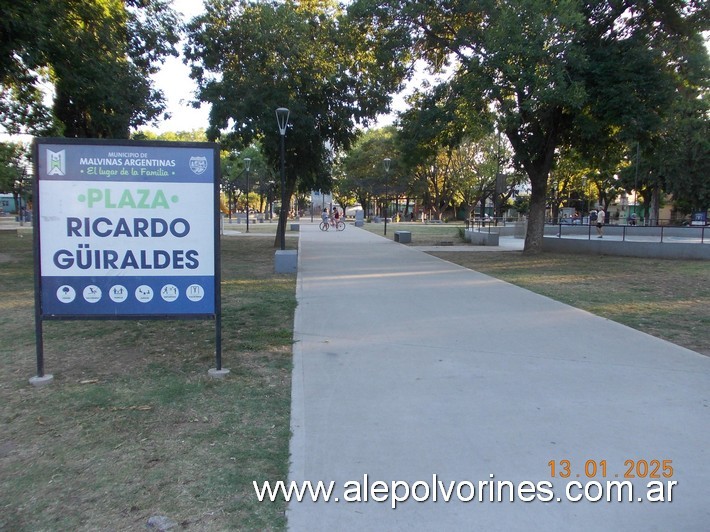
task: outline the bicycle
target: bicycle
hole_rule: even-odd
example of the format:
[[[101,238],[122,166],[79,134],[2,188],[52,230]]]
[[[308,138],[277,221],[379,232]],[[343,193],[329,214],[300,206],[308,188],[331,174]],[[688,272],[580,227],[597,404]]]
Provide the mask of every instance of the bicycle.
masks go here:
[[[345,223],[339,218],[330,218],[329,221],[329,226],[335,228],[337,232],[338,231],[343,231],[345,228]]]
[[[328,231],[330,223],[324,220],[320,222],[319,227],[321,231]]]

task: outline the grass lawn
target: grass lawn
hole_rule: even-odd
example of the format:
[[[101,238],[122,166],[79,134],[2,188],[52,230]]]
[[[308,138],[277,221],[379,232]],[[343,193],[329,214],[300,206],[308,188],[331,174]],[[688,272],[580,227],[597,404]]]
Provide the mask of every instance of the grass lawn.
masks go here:
[[[534,256],[526,255],[520,252],[437,252],[432,255],[492,276],[647,333],[710,356],[710,265],[707,261],[670,260],[607,256],[594,256],[546,253]]]
[[[464,244],[463,233],[465,227],[463,222],[440,223],[403,222],[387,224],[387,238],[393,241],[395,231],[408,231],[412,232],[413,246],[427,246],[436,245],[444,241],[451,242],[455,245]],[[363,226],[364,229],[380,236],[384,236],[384,223],[365,223]]]
[[[259,238],[227,237],[222,240],[223,366],[232,371],[224,381],[209,379],[206,371],[214,365],[214,321],[71,321],[45,322],[45,370],[56,379],[50,386],[37,389],[27,383],[35,373],[34,321],[31,238],[16,238],[14,231],[0,234],[0,368],[0,530],[141,530],[152,515],[165,515],[183,527],[199,530],[282,529],[285,525],[285,503],[258,503],[251,482],[285,479],[288,473],[292,325],[295,306],[295,276],[273,275],[273,234]]]
[[[0,530],[142,530],[151,516],[164,514],[184,528],[199,530],[285,529],[285,502],[258,503],[251,482],[287,478],[290,406],[291,350],[296,277],[273,274],[275,224],[269,232],[264,224],[249,230],[265,236],[228,236],[222,239],[223,365],[232,371],[224,381],[208,379],[207,370],[214,366],[214,322],[208,321],[45,322],[45,370],[56,378],[49,387],[35,389],[27,381],[35,372],[32,239],[18,238],[13,231],[0,233]],[[457,253],[441,250],[435,255],[710,355],[710,266],[705,262],[543,254],[531,257],[517,252]],[[412,225],[418,245],[458,239],[458,225]],[[367,224],[365,228],[382,231],[384,224]],[[287,238],[287,247],[296,247],[297,238]],[[387,224],[390,239],[398,226]]]
[[[629,326],[636,329],[710,356],[710,264],[706,261],[650,259],[644,258],[543,253],[534,257],[518,252],[452,252],[442,249],[431,254],[460,265],[492,276]],[[388,224],[387,238],[393,239],[395,230],[412,231],[413,246],[430,246],[446,239],[457,245],[463,245],[463,223],[433,224]],[[384,224],[364,224],[364,229],[383,236]]]

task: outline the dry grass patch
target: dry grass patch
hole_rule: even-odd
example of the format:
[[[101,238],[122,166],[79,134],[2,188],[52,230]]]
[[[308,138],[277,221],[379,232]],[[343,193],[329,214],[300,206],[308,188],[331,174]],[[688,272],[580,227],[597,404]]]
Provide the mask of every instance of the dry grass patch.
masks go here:
[[[587,256],[546,253],[534,256],[516,252],[450,253],[443,251],[433,255],[506,281],[621,323],[704,354],[710,355],[710,267],[706,261],[671,260],[605,256]]]
[[[35,361],[31,240],[0,234],[0,244],[7,259],[0,270],[1,331],[0,362],[0,520],[0,530],[141,530],[152,515],[166,515],[182,527],[200,530],[277,529],[285,528],[285,503],[257,503],[251,482],[285,479],[288,473],[291,349],[296,277],[273,274],[273,238],[223,238],[223,365],[232,371],[224,381],[209,380],[207,370],[214,365],[214,323],[210,321],[170,321],[48,322],[44,325],[46,369],[56,380],[47,388],[35,389],[27,383],[35,371]]]

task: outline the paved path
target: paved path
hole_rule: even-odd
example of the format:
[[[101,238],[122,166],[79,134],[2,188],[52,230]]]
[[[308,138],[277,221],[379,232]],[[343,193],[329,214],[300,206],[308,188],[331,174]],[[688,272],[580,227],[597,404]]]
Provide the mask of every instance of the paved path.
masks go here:
[[[335,482],[334,494],[341,502],[291,502],[287,513],[291,531],[450,530],[708,530],[710,477],[710,358],[450,263],[350,226],[342,233],[321,233],[315,225],[301,224],[294,356],[290,479]],[[597,482],[622,480],[629,460],[658,460],[673,468],[673,487],[671,503],[637,502],[646,495],[649,478],[633,479],[633,502],[566,502],[564,489],[568,481],[585,481],[585,467],[597,466]],[[409,501],[391,509],[392,501],[345,502],[345,497],[354,498],[355,480],[364,485],[364,474],[369,482],[418,481],[417,496],[423,499],[436,474],[446,492],[451,481],[465,499],[470,493],[470,481],[476,489],[473,502],[446,501],[439,490],[436,503]],[[483,502],[478,502],[478,481],[551,482],[555,495],[540,491],[540,497],[552,502],[523,502],[530,492],[515,493],[515,502],[489,502],[485,485]],[[550,461],[554,461],[559,474],[565,459],[571,462],[570,478],[551,478]],[[606,465],[607,479],[601,477],[602,460]]]

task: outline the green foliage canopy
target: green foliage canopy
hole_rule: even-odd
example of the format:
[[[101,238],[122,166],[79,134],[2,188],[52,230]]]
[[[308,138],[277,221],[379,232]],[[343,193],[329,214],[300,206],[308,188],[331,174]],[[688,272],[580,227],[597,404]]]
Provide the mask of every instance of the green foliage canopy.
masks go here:
[[[532,188],[526,250],[534,252],[541,250],[548,177],[561,144],[602,143],[620,129],[630,138],[649,136],[660,127],[664,114],[677,94],[674,89],[679,69],[690,57],[684,43],[707,27],[707,11],[702,2],[673,0],[661,2],[548,0],[484,1],[448,0],[413,2],[402,0],[356,0],[350,7],[350,14],[379,31],[379,37],[394,58],[410,50],[437,70],[449,69],[452,74],[447,86],[473,109],[495,109],[499,126],[513,146],[516,164],[528,174]]]
[[[401,67],[393,64],[391,70],[381,70],[381,63],[367,45],[368,36],[349,23],[336,2],[328,0],[315,1],[255,2],[236,0],[209,0],[206,4],[206,13],[190,22],[186,55],[192,66],[192,76],[198,83],[198,100],[211,104],[209,138],[220,138],[226,145],[245,146],[260,138],[268,160],[276,167],[279,159],[279,144],[275,108],[286,107],[291,111],[286,146],[287,179],[293,191],[297,175],[302,190],[330,190],[329,175],[333,152],[349,148],[356,137],[358,124],[367,125],[377,114],[388,110],[390,94],[398,88]]]
[[[3,21],[0,25],[0,51],[3,57],[0,61],[0,114],[8,133],[61,134],[70,137],[128,138],[129,130],[156,120],[166,110],[162,93],[154,88],[150,76],[158,70],[166,55],[177,55],[174,46],[178,42],[181,26],[177,14],[166,0],[65,0],[17,2],[13,0],[1,0]],[[42,83],[49,84],[54,95],[51,112],[44,102]]]

